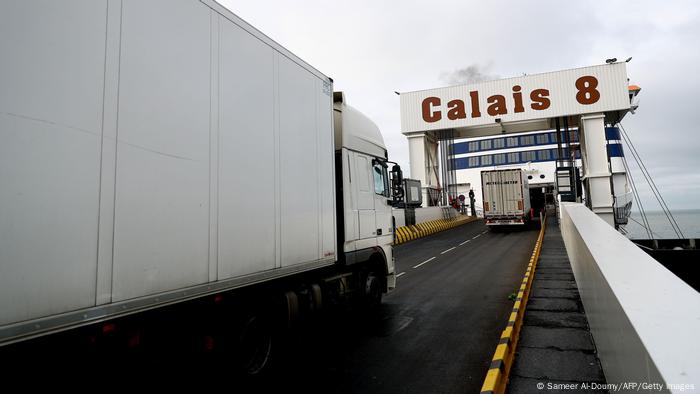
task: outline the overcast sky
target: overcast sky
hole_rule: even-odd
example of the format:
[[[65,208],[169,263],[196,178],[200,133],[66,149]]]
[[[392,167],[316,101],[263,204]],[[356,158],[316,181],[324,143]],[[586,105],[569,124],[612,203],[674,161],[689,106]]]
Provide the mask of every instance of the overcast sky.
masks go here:
[[[373,119],[381,129],[391,157],[408,170],[408,150],[406,138],[400,133],[399,97],[393,93],[451,85],[474,75],[490,78],[502,78],[599,64],[612,57],[620,59],[633,58],[627,69],[630,82],[642,86],[640,107],[636,114],[627,116],[622,122],[671,209],[700,208],[700,139],[697,135],[700,112],[697,96],[700,89],[700,2],[691,1],[637,2],[622,1],[584,2],[541,1],[537,2],[403,1],[277,1],[267,0],[245,1],[219,0],[226,7],[333,79],[335,90],[345,91],[349,103]],[[634,163],[633,172],[647,209],[659,209]]]

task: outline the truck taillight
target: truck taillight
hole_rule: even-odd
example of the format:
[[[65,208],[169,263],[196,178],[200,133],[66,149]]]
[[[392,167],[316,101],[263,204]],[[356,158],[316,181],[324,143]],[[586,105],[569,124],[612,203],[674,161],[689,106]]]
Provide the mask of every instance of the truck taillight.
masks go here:
[[[523,208],[523,200],[519,200],[518,203],[518,210],[522,210]]]
[[[488,202],[484,202],[484,210],[487,211],[489,210],[489,204]]]

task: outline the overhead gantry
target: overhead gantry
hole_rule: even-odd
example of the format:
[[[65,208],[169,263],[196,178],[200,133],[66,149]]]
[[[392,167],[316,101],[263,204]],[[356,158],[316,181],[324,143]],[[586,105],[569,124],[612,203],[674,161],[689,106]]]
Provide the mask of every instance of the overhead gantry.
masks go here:
[[[630,91],[625,62],[593,66],[464,85],[401,93],[401,131],[408,138],[411,177],[421,181],[426,195],[428,189],[440,185],[438,150],[439,142],[448,139],[458,139],[555,129],[562,125],[579,129],[584,188],[587,206],[607,222],[614,226],[614,192],[611,180],[613,173],[609,159],[606,137],[606,125],[614,126],[632,109],[631,98],[638,90]]]

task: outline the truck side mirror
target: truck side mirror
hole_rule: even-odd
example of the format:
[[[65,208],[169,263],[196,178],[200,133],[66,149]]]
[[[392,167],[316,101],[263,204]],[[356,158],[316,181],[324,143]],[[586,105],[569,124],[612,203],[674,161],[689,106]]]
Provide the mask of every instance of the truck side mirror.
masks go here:
[[[403,201],[404,196],[403,179],[402,170],[398,164],[393,164],[391,171],[391,184],[393,200],[393,203],[396,204],[399,202]]]

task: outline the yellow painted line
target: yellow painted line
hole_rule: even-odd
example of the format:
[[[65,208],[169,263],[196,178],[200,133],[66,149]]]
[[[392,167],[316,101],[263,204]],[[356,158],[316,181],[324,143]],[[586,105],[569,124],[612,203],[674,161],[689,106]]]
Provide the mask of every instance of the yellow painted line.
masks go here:
[[[502,377],[499,369],[489,369],[485,380],[481,390],[482,393],[487,393],[489,392],[496,393],[496,388]]]
[[[481,389],[481,394],[492,393],[504,393],[508,383],[510,368],[513,363],[526,308],[529,295],[530,289],[534,280],[534,275],[541,250],[545,229],[545,223],[543,223],[531,258],[525,273],[515,302],[507,324],[503,331],[493,356],[491,366],[488,371]]]

